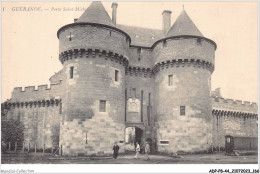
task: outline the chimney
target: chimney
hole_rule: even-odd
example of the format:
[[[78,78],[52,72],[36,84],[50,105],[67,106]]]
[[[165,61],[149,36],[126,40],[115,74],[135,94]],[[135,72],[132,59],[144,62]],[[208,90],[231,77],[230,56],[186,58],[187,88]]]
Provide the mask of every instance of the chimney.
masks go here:
[[[171,27],[171,15],[172,11],[166,10],[164,10],[162,14],[163,15],[163,19],[162,28],[164,32],[164,34],[165,36]]]
[[[222,98],[221,93],[221,88],[217,88],[215,89],[216,95],[218,98]]]
[[[117,8],[118,4],[114,2],[113,2],[111,7],[112,9],[112,21],[116,26],[116,20],[117,12]]]

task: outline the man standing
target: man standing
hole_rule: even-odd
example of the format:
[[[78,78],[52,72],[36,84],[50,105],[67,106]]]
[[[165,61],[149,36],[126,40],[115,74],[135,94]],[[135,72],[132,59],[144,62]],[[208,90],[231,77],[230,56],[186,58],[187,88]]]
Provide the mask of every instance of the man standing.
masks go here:
[[[135,147],[136,152],[135,159],[140,159],[140,146],[138,142],[136,144],[136,149]]]
[[[116,141],[113,147],[113,152],[114,150],[113,157],[115,159],[117,159],[119,150],[119,145],[118,147],[117,143]]]
[[[149,160],[150,147],[148,142],[146,142],[145,149],[145,160]]]

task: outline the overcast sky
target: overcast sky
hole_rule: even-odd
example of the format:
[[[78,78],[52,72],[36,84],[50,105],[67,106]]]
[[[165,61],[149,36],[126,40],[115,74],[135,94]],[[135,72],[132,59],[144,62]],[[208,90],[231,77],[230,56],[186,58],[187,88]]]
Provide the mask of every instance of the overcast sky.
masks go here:
[[[257,32],[257,2],[129,2],[118,2],[117,22],[121,24],[160,29],[162,28],[162,10],[172,10],[172,24],[180,14],[184,5],[185,10],[202,33],[206,37],[215,41],[218,47],[216,51],[215,64],[215,70],[212,75],[212,90],[216,88],[220,87],[224,98],[229,98],[247,101],[257,102],[258,83],[257,72],[258,63],[257,50],[258,39]],[[2,2],[2,102],[11,97],[11,93],[14,87],[35,86],[49,83],[49,77],[63,68],[58,59],[58,47],[57,30],[61,27],[67,24],[72,23],[74,18],[78,18],[84,11],[63,11],[63,8],[88,7],[91,2]],[[39,7],[49,10],[37,11],[15,11],[14,7]],[[112,2],[102,2],[111,17],[111,6]],[[61,11],[52,11],[51,8],[61,8]]]

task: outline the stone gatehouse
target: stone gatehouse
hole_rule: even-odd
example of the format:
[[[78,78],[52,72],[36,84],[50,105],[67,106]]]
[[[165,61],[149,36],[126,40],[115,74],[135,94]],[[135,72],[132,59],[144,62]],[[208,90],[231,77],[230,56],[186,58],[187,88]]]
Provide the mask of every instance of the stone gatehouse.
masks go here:
[[[135,128],[136,135],[135,140],[143,144],[147,139],[155,150],[169,153],[181,151],[189,152],[204,151],[216,147],[225,147],[225,135],[252,137],[257,137],[257,104],[248,102],[236,101],[229,99],[223,99],[219,90],[211,91],[211,76],[215,68],[215,52],[218,46],[214,41],[204,36],[192,21],[184,9],[172,26],[171,23],[171,11],[163,11],[163,28],[159,30],[121,25],[116,23],[117,3],[112,3],[112,21],[101,2],[92,2],[85,12],[72,23],[61,27],[56,34],[59,40],[59,59],[63,66],[62,70],[50,77],[50,86],[45,85],[25,87],[23,91],[22,87],[14,88],[11,99],[1,105],[8,110],[7,119],[14,119],[19,120],[25,125],[24,138],[24,144],[33,144],[37,143],[37,147],[56,148],[62,145],[64,154],[69,155],[104,155],[112,153],[111,148],[115,141],[119,142],[121,152],[125,152],[126,128]]]

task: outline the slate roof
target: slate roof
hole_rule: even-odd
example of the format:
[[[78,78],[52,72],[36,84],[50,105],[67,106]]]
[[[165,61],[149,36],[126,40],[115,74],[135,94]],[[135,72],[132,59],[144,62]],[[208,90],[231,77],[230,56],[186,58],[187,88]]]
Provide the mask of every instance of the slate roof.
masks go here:
[[[147,47],[151,47],[157,40],[169,37],[185,35],[196,36],[204,37],[188,15],[185,10],[183,10],[179,17],[176,20],[166,35],[165,37],[163,31],[163,30],[150,29],[146,28],[128,26],[124,25],[117,25],[118,28],[124,31],[131,37],[132,41],[131,45],[143,46]]]
[[[160,39],[164,38],[164,35],[163,30],[154,29],[146,28],[131,26],[117,24],[117,28],[124,31],[125,32],[131,37],[131,45],[142,46],[146,47],[150,47],[154,44],[153,43]]]
[[[163,30],[154,29],[138,27],[133,26],[121,25],[119,24],[115,25],[112,21],[104,7],[100,1],[93,1],[87,9],[79,18],[76,22],[77,23],[86,22],[102,24],[117,28],[127,33],[131,38],[131,45],[141,46],[146,47],[150,47],[157,41],[161,39],[165,38],[163,31]],[[170,29],[167,34],[166,37],[185,35],[187,35],[198,36],[203,37],[202,33],[201,33],[193,22],[187,14],[185,10],[182,11],[182,12]]]
[[[174,24],[173,24],[171,28],[168,32],[166,36],[167,37],[175,36],[186,35],[198,36],[203,37],[202,33],[199,30],[188,15],[185,10],[183,10],[179,17],[176,20]]]
[[[104,7],[100,1],[93,1],[83,14],[82,14],[76,22],[76,23],[85,22],[95,23],[102,24],[110,26],[115,27],[115,26],[108,14]]]

